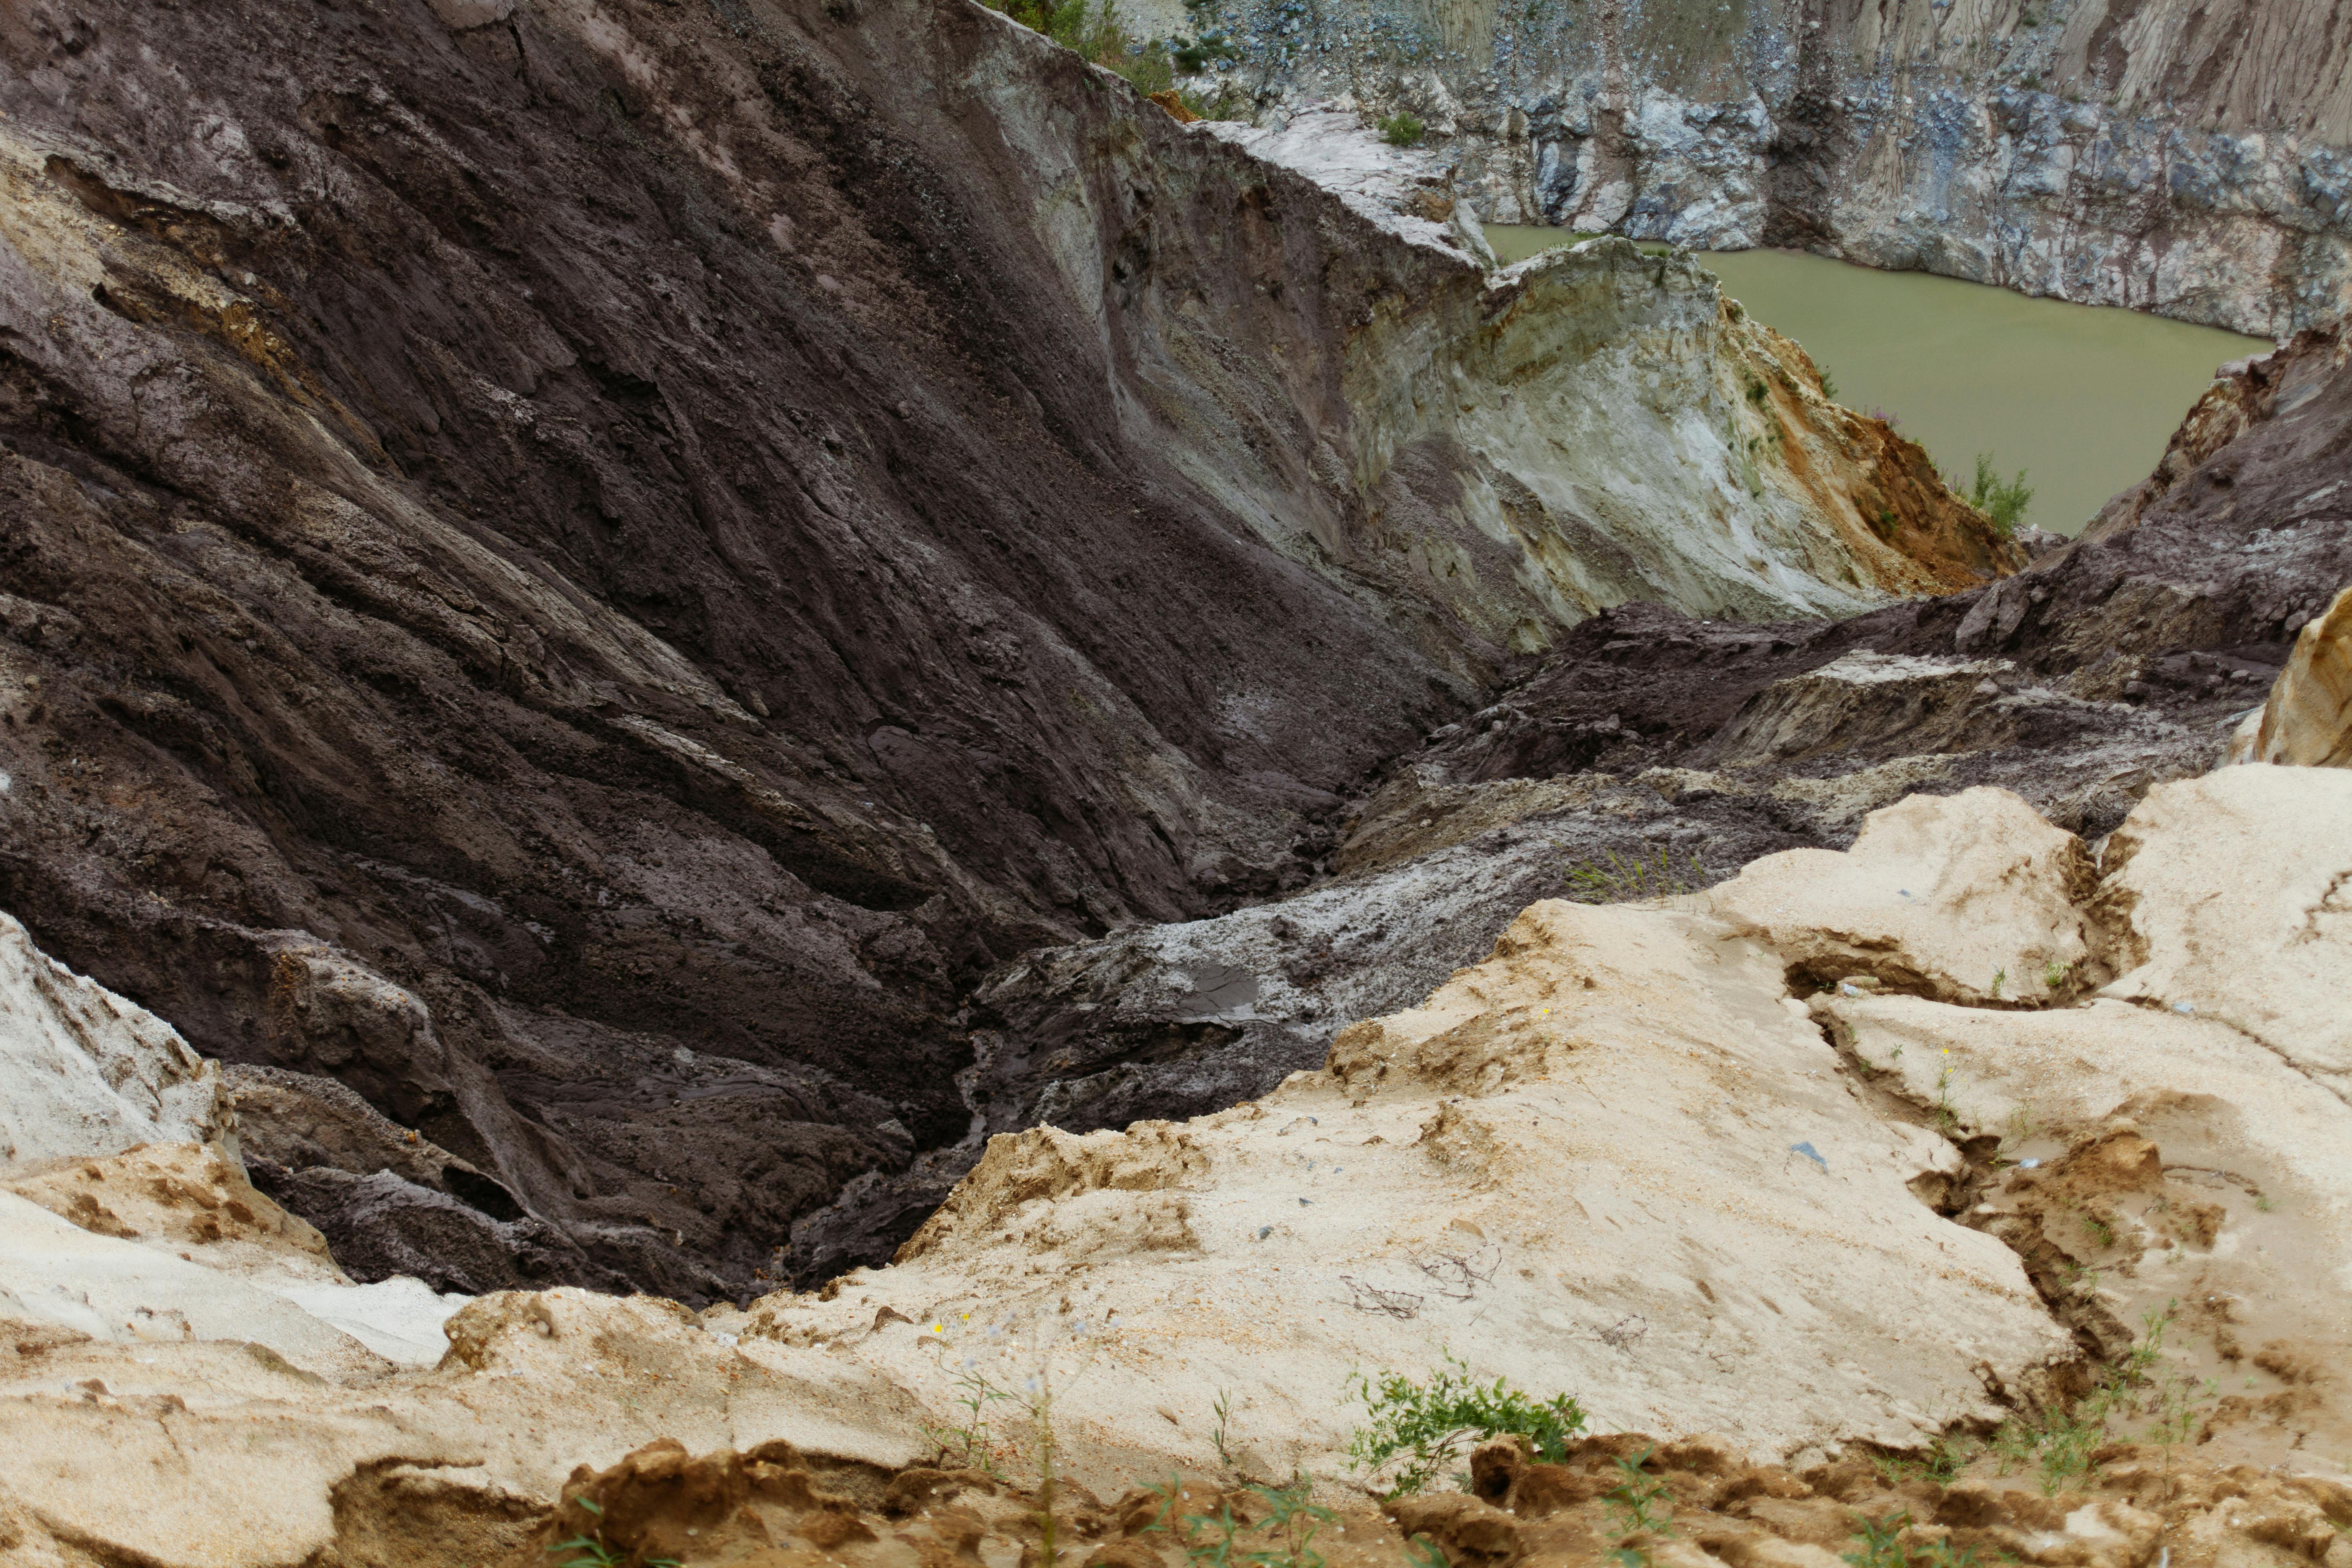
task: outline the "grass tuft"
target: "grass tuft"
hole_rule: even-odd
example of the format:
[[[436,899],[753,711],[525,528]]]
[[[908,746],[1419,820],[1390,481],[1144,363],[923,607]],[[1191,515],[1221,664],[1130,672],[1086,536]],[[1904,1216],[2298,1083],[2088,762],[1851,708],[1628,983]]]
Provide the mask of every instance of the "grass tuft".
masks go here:
[[[1590,903],[1607,903],[1692,893],[1707,885],[1707,873],[1696,853],[1689,857],[1686,866],[1675,862],[1663,845],[1653,856],[1637,855],[1623,858],[1612,850],[1601,861],[1586,861],[1571,868],[1567,874],[1568,896],[1574,900]]]

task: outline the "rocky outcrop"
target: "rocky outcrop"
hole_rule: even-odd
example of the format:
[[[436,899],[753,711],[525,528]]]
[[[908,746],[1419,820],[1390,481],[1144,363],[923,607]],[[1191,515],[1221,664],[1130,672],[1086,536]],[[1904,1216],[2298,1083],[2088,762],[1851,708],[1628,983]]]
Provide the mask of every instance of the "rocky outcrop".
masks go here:
[[[1382,218],[1162,113],[1117,81],[988,11],[959,3],[699,8],[371,4],[281,30],[269,60],[209,15],[107,3],[0,20],[0,501],[8,593],[0,598],[0,900],[58,955],[171,1019],[208,1056],[341,1082],[440,1154],[363,1192],[295,1100],[267,1142],[325,1162],[274,1188],[345,1246],[373,1226],[385,1260],[422,1266],[397,1228],[543,1224],[563,1278],[710,1298],[756,1288],[795,1218],[844,1185],[962,1136],[961,991],[1027,947],[1226,909],[1307,879],[1335,792],[1591,609],[1638,594],[1721,614],[1849,613],[1895,592],[1971,583],[2013,560],[1903,447],[1825,402],[1801,353],[1727,312],[1702,273],[1608,246],[1496,282],[1422,218]],[[1908,520],[1890,545],[1861,523],[1876,507]]]
[[[2293,652],[2259,714],[2247,721],[2252,726],[2241,756],[2233,750],[2233,760],[2305,766],[2352,766],[2352,588],[2346,589],[2323,614],[2306,623],[2296,637]]]
[[[2238,767],[2156,789],[2109,844],[2110,889],[2125,968],[2114,994],[2184,1013],[2215,1016],[2284,1057],[2310,1077],[2352,1100],[2352,1018],[2334,994],[2352,968],[2352,775],[2336,769]],[[2193,884],[2213,889],[2192,906],[2182,903],[2179,890]]]
[[[1409,110],[1431,130],[1433,146],[1417,162],[1469,197],[1486,222],[1544,223],[1726,250],[1766,244],[1806,248],[1884,268],[1917,268],[2084,302],[2116,304],[2277,337],[2341,314],[2352,279],[2347,44],[2332,6],[2160,0],[2046,0],[2031,5],[1665,0],[1525,8],[1482,2],[1420,11],[1370,0],[1338,0],[1304,9],[1286,0],[1227,0],[1213,9],[1242,55],[1226,79],[1242,89],[1243,111],[1276,121],[1327,102],[1363,118]],[[1199,18],[1171,4],[1143,6],[1155,25],[1192,33]]]
[[[0,1099],[0,1163],[69,1156],[111,1155],[142,1142],[191,1141],[236,1145],[236,1118],[224,1096],[217,1064],[202,1059],[169,1024],[42,953],[18,921],[0,912],[0,1069],[8,1089]]]
[[[1703,895],[1704,908],[1737,929],[1759,936],[1790,965],[1792,981],[1825,986],[1864,975],[1881,985],[1976,1006],[2053,1002],[2081,987],[2102,938],[2075,905],[2095,880],[2078,838],[2049,826],[2010,792],[1978,788],[1947,797],[1915,796],[1873,814],[1846,853],[1801,848],[1761,858]]]
[[[230,1341],[315,1384],[322,1375],[365,1383],[400,1365],[431,1365],[443,1352],[439,1326],[462,1299],[439,1297],[414,1277],[358,1285],[339,1268],[320,1232],[255,1188],[237,1157],[237,1118],[215,1063],[197,1058],[177,1033],[139,1007],[40,953],[14,921],[0,918],[9,990],[0,999],[0,1103],[9,1119],[10,1143],[0,1150],[0,1332],[34,1346],[89,1342],[136,1347]]]

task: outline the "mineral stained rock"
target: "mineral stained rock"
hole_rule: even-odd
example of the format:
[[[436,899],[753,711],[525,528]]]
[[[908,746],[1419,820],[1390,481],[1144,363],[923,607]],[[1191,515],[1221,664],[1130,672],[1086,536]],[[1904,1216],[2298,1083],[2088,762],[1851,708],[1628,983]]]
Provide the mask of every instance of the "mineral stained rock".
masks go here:
[[[283,1094],[251,1107],[258,1135],[326,1162],[266,1183],[359,1257],[481,1287],[502,1226],[536,1225],[528,1279],[740,1297],[773,1273],[791,1223],[856,1177],[892,1173],[969,1131],[959,995],[990,969],[1035,945],[1222,910],[1309,879],[1337,792],[1598,606],[1638,595],[1712,615],[1851,614],[1898,592],[1969,585],[2023,559],[1954,501],[1915,449],[1825,401],[1801,351],[1738,319],[1698,270],[1610,244],[1497,285],[1423,219],[1380,217],[1167,114],[1066,51],[961,0],[782,4],[158,7],[103,0],[0,18],[0,900],[57,956],[169,1018],[208,1057],[340,1082],[437,1154],[384,1182],[306,1136],[316,1110]],[[1906,521],[1890,545],[1863,521],[1890,509]]]
[[[1906,886],[1958,889],[2018,827],[2016,802],[1982,790],[1927,804],[1946,831],[1896,834],[1796,887],[1781,924],[1735,930],[1685,897],[1610,907],[1543,902],[1416,1008],[1350,1026],[1328,1060],[1254,1103],[1182,1123],[1003,1137],[895,1264],[735,1311],[560,1289],[486,1296],[450,1315],[437,1368],[400,1372],[335,1346],[325,1308],[383,1287],[335,1287],[318,1313],[211,1315],[273,1268],[252,1226],[148,1250],[0,1194],[9,1246],[108,1306],[163,1285],[196,1308],[159,1333],[95,1332],[34,1301],[9,1304],[0,1376],[0,1521],[35,1563],[97,1554],[175,1565],[299,1562],[429,1530],[524,1561],[598,1502],[633,1539],[714,1562],[801,1541],[855,1553],[882,1518],[1009,1554],[1022,1535],[1017,1415],[953,1440],[958,1379],[1051,1377],[1072,1540],[1108,1539],[1127,1507],[1099,1500],[1168,1475],[1315,1476],[1344,1503],[1351,1370],[1423,1371],[1447,1344],[1475,1376],[1576,1394],[1598,1435],[1557,1469],[1475,1459],[1475,1496],[1416,1501],[1398,1520],[1443,1538],[1528,1544],[1622,1479],[1607,1462],[1650,1448],[1683,1520],[1729,1508],[1750,1561],[1800,1563],[1914,1497],[1854,1446],[1916,1451],[1959,1422],[2033,1421],[2086,1383],[2086,1361],[2150,1348],[2108,1412],[2104,1479],[2054,1469],[2048,1486],[1986,1472],[1931,1493],[1939,1521],[2075,1561],[2125,1563],[2172,1517],[2227,1551],[2288,1534],[2316,1560],[2351,1493],[2308,1459],[2352,1438],[2334,1366],[2345,1352],[2326,1260],[2342,1256],[2352,1104],[2228,1018],[2106,994],[2023,1009],[1900,994],[1871,973],[1801,998],[1784,950],[1824,940],[1808,911],[1864,863]],[[2137,848],[2066,909],[2095,926],[2123,911],[2157,955],[2222,891],[2194,792],[2219,789],[2245,826],[2234,857],[2289,863],[2313,823],[2352,809],[2352,773],[2250,766],[2155,794],[2118,833]],[[1930,953],[2010,944],[2017,921],[1995,899],[1952,898],[1885,939],[1891,972],[1928,972]],[[2241,955],[2283,1003],[2316,1005],[2331,983],[2292,969],[2303,931],[2284,918],[2231,927]],[[226,1189],[194,1180],[117,1220],[160,1232]],[[976,1454],[1012,1468],[1009,1480],[939,1470]],[[157,1148],[131,1184],[202,1160]],[[2034,872],[2055,899],[2072,874],[2055,861]]]

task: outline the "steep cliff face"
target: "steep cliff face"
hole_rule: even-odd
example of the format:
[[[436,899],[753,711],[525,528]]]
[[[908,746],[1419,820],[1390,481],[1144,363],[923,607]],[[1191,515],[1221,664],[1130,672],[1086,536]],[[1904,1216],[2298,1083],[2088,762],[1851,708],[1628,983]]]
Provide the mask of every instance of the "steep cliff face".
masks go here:
[[[799,1211],[967,1127],[952,1079],[970,1047],[947,1018],[967,980],[1034,942],[1214,909],[1308,876],[1332,792],[1592,605],[1641,590],[1720,612],[1829,610],[2003,561],[1931,478],[1905,490],[1916,563],[1853,524],[1895,476],[1795,462],[1850,428],[1788,386],[1746,402],[1761,350],[1695,275],[1604,249],[1497,287],[1422,219],[1378,220],[1202,132],[1187,132],[1114,79],[978,6],[378,0],[332,10],[26,2],[0,15],[0,899],[49,950],[168,1016],[205,1054],[286,1075],[251,1082],[262,1177],[338,1241],[467,1289],[556,1279],[704,1296],[752,1279]],[[1620,439],[1527,452],[1531,428],[1471,429],[1484,391],[1570,405],[1591,426],[1622,402]],[[355,1089],[413,1148],[396,1163],[325,1079]],[[1627,470],[1662,431],[1686,437],[1674,469]],[[1663,574],[1686,517],[1700,564]],[[1380,378],[1402,344],[1419,353],[1409,384]]]
[[[1223,9],[1244,46],[1237,77],[1272,110],[1343,92],[1370,110],[1412,108],[1437,132],[1435,153],[1489,221],[1550,223],[1720,248],[1801,247],[1884,268],[1915,268],[2082,301],[2119,304],[2277,337],[2339,312],[2352,286],[2352,38],[2332,4],[2132,0],[1544,0],[1526,5],[1485,0],[1227,0]]]

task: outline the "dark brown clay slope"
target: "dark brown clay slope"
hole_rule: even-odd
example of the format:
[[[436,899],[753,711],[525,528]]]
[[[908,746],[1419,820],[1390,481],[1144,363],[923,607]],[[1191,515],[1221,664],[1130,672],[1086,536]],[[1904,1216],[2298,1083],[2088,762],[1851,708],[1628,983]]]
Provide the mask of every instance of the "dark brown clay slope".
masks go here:
[[[0,250],[1,895],[55,954],[171,1017],[205,1053],[334,1078],[499,1184],[580,1248],[555,1276],[698,1296],[748,1284],[799,1209],[965,1126],[951,1079],[968,1049],[943,1017],[962,979],[1032,943],[1276,889],[1328,794],[1466,694],[1492,649],[1335,567],[1318,574],[1265,547],[1176,471],[1139,402],[1138,345],[1073,310],[1056,260],[1091,267],[1114,317],[1139,235],[1084,231],[1057,259],[1029,242],[1035,195],[988,104],[877,100],[883,39],[1076,122],[1107,182],[1135,172],[1139,140],[1184,177],[1102,205],[1189,201],[1170,226],[1212,237],[1240,209],[1249,263],[1162,280],[1210,300],[1263,429],[1210,432],[1255,458],[1273,500],[1317,496],[1291,399],[1315,396],[1311,364],[1280,384],[1268,336],[1339,335],[1328,313],[1476,280],[1465,265],[1381,241],[1327,197],[1112,98],[1127,90],[976,7],[530,8],[455,32],[418,0],[338,7],[13,5],[0,9],[6,246]],[[443,1194],[401,1183],[312,1206],[379,1227],[447,1224]],[[699,96],[649,97],[643,52]],[[635,43],[591,47],[616,16]],[[451,1264],[447,1285],[506,1284]]]

